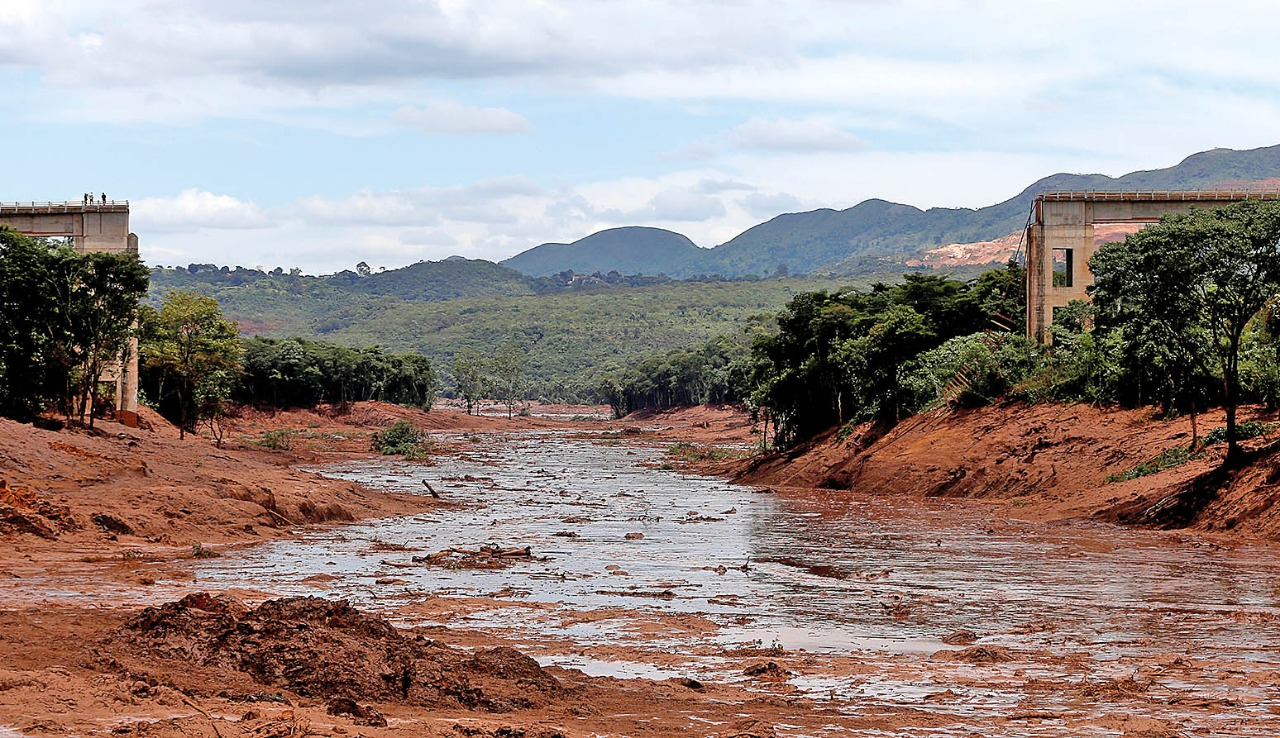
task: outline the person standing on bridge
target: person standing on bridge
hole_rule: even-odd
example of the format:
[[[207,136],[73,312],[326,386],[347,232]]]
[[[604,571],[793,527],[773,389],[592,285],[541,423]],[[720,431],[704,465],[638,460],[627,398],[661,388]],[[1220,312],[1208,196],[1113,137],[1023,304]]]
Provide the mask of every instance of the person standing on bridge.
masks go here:
[[[101,202],[104,206],[107,202],[107,198],[105,192],[104,192],[102,193],[101,194]]]

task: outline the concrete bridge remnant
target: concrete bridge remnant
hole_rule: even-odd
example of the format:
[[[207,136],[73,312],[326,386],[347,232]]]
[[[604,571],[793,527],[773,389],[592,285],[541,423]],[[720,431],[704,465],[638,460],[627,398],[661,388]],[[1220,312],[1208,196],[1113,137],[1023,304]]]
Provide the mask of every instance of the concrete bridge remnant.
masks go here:
[[[1164,215],[1185,213],[1194,208],[1217,208],[1245,200],[1280,200],[1280,191],[1238,190],[1190,190],[1186,191],[1051,191],[1036,195],[1025,236],[1027,263],[1027,335],[1040,344],[1050,343],[1055,310],[1065,306],[1072,300],[1090,300],[1087,289],[1094,281],[1088,261],[1106,239],[1097,226],[1119,226],[1116,230],[1132,232],[1157,221]],[[1059,284],[1055,284],[1055,262],[1065,265]]]
[[[99,252],[138,255],[138,237],[129,230],[129,201],[106,201],[92,201],[88,198],[81,202],[34,202],[0,203],[0,223],[24,235],[70,239],[76,251],[82,253]],[[102,379],[103,383],[113,385],[117,418],[126,425],[137,427],[138,393],[138,347],[136,338],[130,340],[124,355],[116,365],[107,368]]]

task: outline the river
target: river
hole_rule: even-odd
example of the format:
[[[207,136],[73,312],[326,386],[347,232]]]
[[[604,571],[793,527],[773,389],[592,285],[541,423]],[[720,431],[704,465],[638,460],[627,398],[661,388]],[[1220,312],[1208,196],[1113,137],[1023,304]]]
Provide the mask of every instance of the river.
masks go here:
[[[371,459],[312,469],[379,489],[425,493],[424,480],[442,495],[443,506],[428,514],[342,526],[200,562],[195,576],[202,586],[223,587],[259,582],[280,593],[315,595],[320,572],[326,596],[347,598],[414,626],[448,621],[414,605],[428,599],[484,602],[466,612],[465,626],[500,635],[532,650],[542,661],[620,677],[743,679],[727,653],[744,647],[761,653],[806,654],[806,667],[786,680],[787,690],[860,709],[922,705],[957,718],[955,728],[900,735],[987,735],[984,719],[1037,709],[1018,735],[1122,735],[1109,715],[1140,716],[1198,734],[1275,736],[1280,713],[1280,556],[1265,547],[1223,547],[1189,536],[1123,529],[1082,521],[1047,524],[1009,520],[1006,509],[972,501],[900,500],[848,492],[777,493],[680,473],[664,465],[663,448],[571,434],[543,432],[479,438],[461,453],[440,456],[430,464]],[[433,551],[481,546],[529,547],[533,556],[501,569],[450,568],[413,561]],[[976,664],[938,658],[960,648],[942,639],[971,630],[979,645],[1008,650],[1012,661]],[[634,622],[687,623],[691,617],[709,627],[637,629]]]

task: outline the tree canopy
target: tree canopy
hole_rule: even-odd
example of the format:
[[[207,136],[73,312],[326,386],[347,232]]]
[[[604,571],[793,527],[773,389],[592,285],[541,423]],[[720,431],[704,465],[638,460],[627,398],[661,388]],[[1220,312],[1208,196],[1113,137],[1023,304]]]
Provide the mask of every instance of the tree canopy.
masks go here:
[[[1090,263],[1096,281],[1093,288],[1101,328],[1114,327],[1121,335],[1125,354],[1147,359],[1163,381],[1177,393],[1193,390],[1208,378],[1221,381],[1229,464],[1239,460],[1240,451],[1235,409],[1241,401],[1241,357],[1247,327],[1280,295],[1280,203],[1247,201],[1212,210],[1193,209],[1189,214],[1169,216],[1120,242],[1102,247]]]
[[[148,271],[134,255],[76,252],[69,244],[23,236],[0,225],[0,414],[26,420],[55,405],[67,415],[84,421],[90,401],[106,368],[119,360],[128,345],[140,298],[147,292]]]

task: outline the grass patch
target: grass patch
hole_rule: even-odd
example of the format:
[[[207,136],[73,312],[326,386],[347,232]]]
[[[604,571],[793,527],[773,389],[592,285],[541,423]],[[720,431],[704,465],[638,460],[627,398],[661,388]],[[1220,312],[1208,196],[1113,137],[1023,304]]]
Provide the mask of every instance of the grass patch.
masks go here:
[[[1265,423],[1255,420],[1247,420],[1236,424],[1238,440],[1245,440],[1261,436],[1267,435],[1274,430],[1277,424],[1273,423]],[[1203,442],[1204,446],[1211,446],[1226,443],[1227,439],[1225,425],[1213,429],[1204,436]]]
[[[741,449],[712,446],[701,446],[686,442],[679,442],[669,447],[667,451],[669,455],[686,462],[714,461],[745,458],[750,452]]]
[[[1112,483],[1126,481],[1154,474],[1186,463],[1190,461],[1204,458],[1206,454],[1202,451],[1192,451],[1189,444],[1168,449],[1150,459],[1122,472],[1112,474],[1107,477],[1107,483]]]

